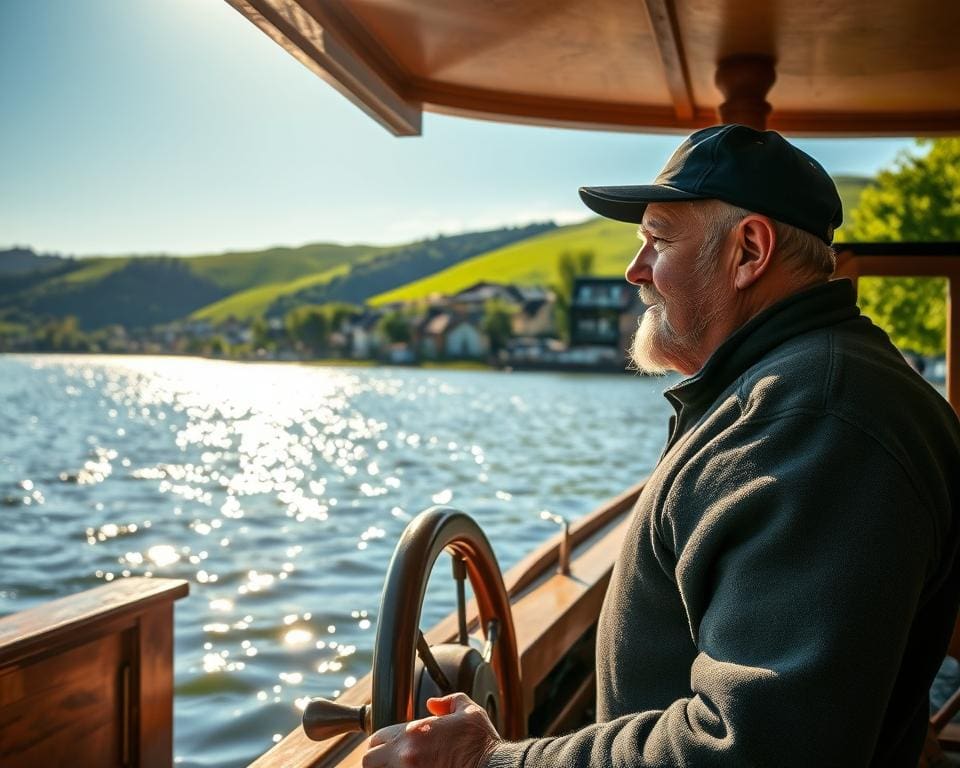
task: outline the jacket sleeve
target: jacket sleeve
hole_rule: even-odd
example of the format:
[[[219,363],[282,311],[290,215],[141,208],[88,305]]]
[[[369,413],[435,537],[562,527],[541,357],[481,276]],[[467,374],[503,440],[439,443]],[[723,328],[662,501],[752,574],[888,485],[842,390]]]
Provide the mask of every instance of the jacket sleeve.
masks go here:
[[[721,434],[686,464],[664,497],[658,528],[663,544],[676,555],[675,577],[698,651],[690,672],[690,695],[661,710],[644,712],[591,726],[566,736],[501,744],[488,759],[485,768],[643,768],[647,766],[860,766],[869,764],[937,543],[931,519],[901,462],[869,434],[831,414],[797,414],[762,423],[746,423]]]

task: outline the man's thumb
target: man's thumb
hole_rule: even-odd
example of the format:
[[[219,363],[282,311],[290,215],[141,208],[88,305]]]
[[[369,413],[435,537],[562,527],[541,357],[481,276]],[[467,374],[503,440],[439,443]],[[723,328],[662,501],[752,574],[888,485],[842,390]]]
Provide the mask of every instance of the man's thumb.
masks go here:
[[[448,715],[464,709],[472,703],[471,699],[465,694],[461,692],[457,692],[443,697],[433,698],[429,698],[426,703],[427,708],[430,713],[436,716]]]

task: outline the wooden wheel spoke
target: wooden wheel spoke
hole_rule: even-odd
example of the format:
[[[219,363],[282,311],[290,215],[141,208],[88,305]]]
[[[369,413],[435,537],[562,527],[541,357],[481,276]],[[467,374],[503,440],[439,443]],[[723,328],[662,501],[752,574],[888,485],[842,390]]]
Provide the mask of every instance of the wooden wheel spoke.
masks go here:
[[[482,653],[483,660],[488,664],[492,662],[493,654],[496,648],[497,642],[499,638],[499,632],[500,624],[497,619],[492,619],[487,623],[486,640]]]
[[[458,620],[458,643],[467,647],[470,643],[467,628],[466,602],[465,591],[465,583],[467,575],[466,563],[464,559],[457,554],[453,554],[453,577],[456,583],[457,608]]]
[[[418,629],[417,648],[417,654],[420,658],[430,676],[446,696],[447,695],[454,692],[453,688],[446,676],[443,672],[432,653],[429,645],[425,639],[422,631]]]

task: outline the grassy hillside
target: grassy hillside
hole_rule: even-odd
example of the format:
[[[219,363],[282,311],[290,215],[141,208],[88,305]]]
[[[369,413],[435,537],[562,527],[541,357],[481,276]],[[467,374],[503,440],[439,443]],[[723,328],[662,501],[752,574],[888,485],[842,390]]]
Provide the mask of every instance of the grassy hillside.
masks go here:
[[[559,257],[565,250],[575,253],[590,249],[595,253],[594,271],[598,276],[621,276],[638,247],[637,226],[601,219],[594,219],[582,224],[563,227],[473,258],[430,276],[372,298],[369,303],[378,304],[395,301],[408,301],[425,298],[434,293],[451,294],[482,280],[487,280],[525,285],[550,285],[558,280],[557,266]]]
[[[286,282],[270,283],[236,293],[198,310],[191,315],[194,319],[205,319],[216,323],[222,322],[232,317],[239,320],[249,320],[264,316],[269,308],[283,296],[297,293],[319,283],[326,283],[336,277],[349,271],[349,265],[343,264],[317,273]]]
[[[426,277],[475,257],[519,242],[523,242],[557,228],[551,222],[479,232],[471,232],[458,235],[442,236],[396,247],[378,257],[352,266],[349,272],[337,276],[325,284],[318,284],[281,298],[272,310],[272,314],[282,314],[301,304],[322,304],[332,302],[359,304],[365,303],[378,294]]]
[[[281,315],[298,305],[334,302],[362,303],[381,291],[399,286],[505,244],[520,241],[554,228],[552,224],[544,223],[519,227],[438,237],[360,254],[353,260],[287,282],[274,282],[236,293],[192,313],[195,318],[220,322],[232,317],[246,321],[265,314]]]
[[[231,292],[288,282],[375,255],[385,249],[368,245],[354,245],[348,246],[325,243],[317,243],[295,248],[277,247],[255,252],[234,252],[212,255],[189,257],[188,263],[193,271]]]
[[[115,258],[105,257],[95,257],[79,261],[76,269],[62,276],[48,281],[47,286],[51,287],[59,284],[68,285],[78,285],[89,282],[95,282],[103,279],[112,273],[124,268],[129,262],[131,257],[119,257]]]
[[[232,293],[238,296],[222,313],[212,312],[219,320],[233,314],[243,318],[260,314],[277,298],[270,286],[279,285],[292,286],[293,290],[309,287],[318,280],[327,281],[339,274],[351,263],[376,256],[383,248],[365,245],[344,246],[322,243],[295,248],[273,248],[264,250],[189,257],[130,256],[65,259],[55,268],[0,276],[0,312],[19,311],[34,315],[60,317],[75,314],[82,329],[89,330],[115,323],[131,328],[148,326],[182,318],[203,307],[219,308]],[[245,304],[253,307],[238,312]]]
[[[146,327],[180,318],[194,310],[224,296],[225,291],[214,283],[194,273],[183,259],[150,257],[112,260],[108,270],[102,262],[86,265],[77,271],[35,284],[25,291],[14,295],[6,295],[0,290],[0,310],[24,312],[34,316],[62,317],[72,315],[76,317],[81,329],[90,330],[117,323],[128,328]]]

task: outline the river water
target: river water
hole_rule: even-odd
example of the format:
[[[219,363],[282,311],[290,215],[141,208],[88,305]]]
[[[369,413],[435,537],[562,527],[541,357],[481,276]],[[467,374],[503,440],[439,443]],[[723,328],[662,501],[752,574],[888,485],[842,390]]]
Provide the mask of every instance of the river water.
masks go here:
[[[175,606],[175,759],[178,766],[244,766],[296,725],[308,696],[335,696],[369,671],[382,582],[393,547],[410,517],[434,503],[459,507],[475,517],[487,534],[504,571],[557,530],[544,511],[575,519],[647,474],[663,446],[669,407],[660,394],[669,381],[629,376],[536,374],[383,368],[343,368],[160,357],[0,356],[0,616],[132,574],[189,579],[191,594]],[[438,563],[420,624],[426,629],[453,609],[454,595],[447,568]]]

